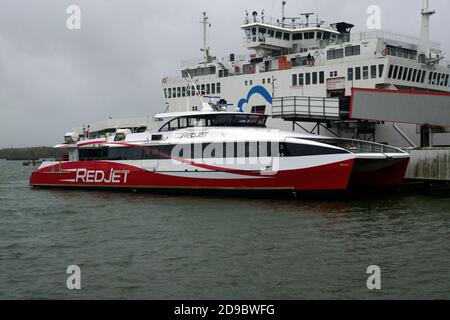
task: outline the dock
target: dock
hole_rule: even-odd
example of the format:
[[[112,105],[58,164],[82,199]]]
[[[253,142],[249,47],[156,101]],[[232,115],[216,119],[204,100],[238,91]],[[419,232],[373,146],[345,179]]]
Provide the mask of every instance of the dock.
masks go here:
[[[450,147],[431,147],[427,148],[422,148],[412,149],[408,151],[411,156],[410,163],[406,173],[405,179],[407,184],[426,185],[432,187],[443,187],[450,188]]]

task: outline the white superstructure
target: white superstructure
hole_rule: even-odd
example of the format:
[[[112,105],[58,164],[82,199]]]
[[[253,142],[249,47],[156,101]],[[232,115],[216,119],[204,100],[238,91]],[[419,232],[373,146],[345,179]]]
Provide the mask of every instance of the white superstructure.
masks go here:
[[[205,56],[202,61],[183,64],[180,77],[163,79],[163,89],[168,112],[193,111],[202,109],[198,94],[215,97],[219,107],[227,107],[229,111],[263,113],[271,116],[268,126],[299,131],[307,131],[334,136],[372,140],[402,147],[419,146],[420,140],[416,125],[386,123],[362,121],[349,119],[351,88],[367,88],[389,90],[402,90],[450,92],[450,63],[446,62],[438,44],[430,42],[429,19],[434,12],[429,9],[428,1],[424,1],[420,38],[381,31],[374,31],[362,33],[350,33],[354,25],[343,22],[327,24],[311,13],[292,18],[285,17],[283,0],[283,17],[279,20],[273,20],[255,12],[250,16],[247,12],[242,28],[250,55],[231,54],[225,58],[212,57],[206,42],[203,49]],[[436,144],[450,144],[448,134],[438,134],[433,137]],[[284,103],[289,97],[293,97],[291,108],[296,110],[294,117],[289,115]],[[205,29],[209,24],[208,18],[204,15]]]

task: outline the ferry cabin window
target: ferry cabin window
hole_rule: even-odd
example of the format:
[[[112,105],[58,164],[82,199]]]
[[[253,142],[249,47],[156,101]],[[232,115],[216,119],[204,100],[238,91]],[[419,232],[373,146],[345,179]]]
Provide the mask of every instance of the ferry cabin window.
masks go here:
[[[319,155],[340,154],[347,154],[349,151],[318,146],[310,145],[299,144],[289,143],[280,143],[280,157],[297,157],[306,156]]]
[[[290,34],[288,33],[284,33],[283,36],[283,40],[288,41],[290,41]]]
[[[213,83],[211,85],[211,92],[212,94],[216,94],[216,85],[217,84]]]
[[[186,87],[182,87],[182,97],[186,97]]]
[[[322,38],[323,33],[321,32],[317,32],[317,39],[319,40],[323,39]]]
[[[406,67],[405,66],[403,75],[402,80],[405,81],[406,81],[408,74],[409,70],[410,69]]]
[[[394,66],[392,65],[390,65],[389,69],[388,78],[391,79],[393,75]]]
[[[292,77],[292,86],[297,86],[298,84],[297,80],[298,80],[297,74],[293,74]]]
[[[305,32],[304,35],[304,39],[306,40],[310,39],[314,39],[315,37],[315,32]]]
[[[331,34],[332,33],[326,32],[325,32],[323,36],[323,40],[330,40]]]
[[[353,75],[353,68],[348,68],[348,70],[347,77],[349,81],[353,81],[354,80]]]
[[[367,66],[363,66],[363,79],[366,80],[369,78],[369,67]]]
[[[82,161],[89,161],[102,160],[106,158],[108,154],[108,149],[106,148],[80,148],[79,151],[79,160]]]
[[[299,86],[303,86],[304,84],[304,74],[299,74],[299,78],[298,82]]]
[[[404,67],[400,66],[402,67],[399,67],[398,78],[396,78],[400,80],[402,79]]]
[[[355,80],[361,80],[361,67],[356,67],[355,70]]]
[[[320,84],[324,84],[325,81],[324,76],[324,72],[322,71],[320,72],[319,73],[319,82]]]
[[[371,78],[373,79],[377,78],[377,67],[376,65],[372,65],[371,68]]]
[[[293,39],[294,41],[303,40],[303,34],[301,33],[294,33],[293,35]]]
[[[447,74],[445,77],[445,81],[444,85],[447,86],[448,86],[449,82],[449,77],[450,75]]]
[[[221,92],[221,83],[217,83],[216,86],[216,90],[217,94],[220,94]]]
[[[266,117],[262,115],[261,116],[255,115],[247,115],[220,114],[216,115],[212,115],[188,117],[181,117],[173,120],[168,123],[161,128],[159,132],[167,132],[192,127],[219,127],[223,126],[238,127],[242,126],[257,127],[265,127],[266,121]],[[257,111],[265,111],[265,106],[261,106],[254,110]],[[261,108],[264,107],[264,110]]]
[[[423,70],[418,70],[416,80],[415,78],[415,82],[419,83],[421,79],[422,71]]]
[[[276,32],[272,29],[268,29],[267,36],[273,38],[275,33]]]
[[[206,87],[206,94],[209,94],[207,95],[211,94],[211,89],[210,84],[207,84]]]
[[[350,57],[348,56],[353,56],[360,55],[360,46],[358,45],[356,46],[350,46],[345,48],[345,56]]]
[[[317,72],[313,72],[312,75],[312,82],[313,84],[317,84],[318,81]]]
[[[382,64],[378,66],[378,74],[379,78],[382,78],[383,76],[384,69],[384,65]]]
[[[305,81],[306,85],[310,85],[311,83],[311,75],[310,73],[306,73]]]
[[[395,66],[394,69],[393,78],[396,79],[397,77],[399,67],[397,66]]]
[[[422,71],[422,75],[421,82],[422,84],[425,83],[426,71],[424,70]]]
[[[327,55],[327,59],[330,60],[339,59],[344,57],[344,49],[330,49],[332,50],[328,50]]]
[[[261,114],[263,115],[265,114],[266,106],[264,105],[262,106],[253,106],[251,110],[251,113],[257,114]],[[257,118],[253,117],[254,118],[251,118],[249,122],[253,122],[252,123],[256,121],[256,124],[259,120],[260,122],[260,119],[256,117]]]
[[[408,72],[408,76],[407,81],[411,81],[411,79],[413,74],[413,70],[411,67]],[[415,69],[414,71],[416,71]]]
[[[278,31],[275,33],[275,38],[278,39],[282,39],[283,33],[284,32]]]
[[[171,88],[166,89],[168,90],[168,98],[172,98],[172,92]]]

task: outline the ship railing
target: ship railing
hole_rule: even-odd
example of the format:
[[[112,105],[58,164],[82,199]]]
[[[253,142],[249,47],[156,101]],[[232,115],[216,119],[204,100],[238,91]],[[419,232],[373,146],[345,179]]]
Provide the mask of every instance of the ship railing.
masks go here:
[[[381,144],[372,142],[347,140],[341,140],[341,146],[355,154],[378,153],[386,153],[384,154],[393,153],[402,153],[402,151],[396,148]]]
[[[282,19],[270,17],[263,17],[265,18],[257,17],[255,18],[253,17],[243,20],[243,25],[247,25],[255,23],[258,23],[277,27],[281,27],[287,29],[301,29],[306,28],[317,27],[317,22],[310,22],[307,24],[302,21],[298,22],[301,19],[297,18],[293,23],[292,19],[287,18],[283,23]],[[333,29],[329,23],[322,23],[321,28],[329,29]]]
[[[277,97],[273,99],[272,108],[272,115],[274,118],[310,120],[338,120],[340,116],[339,99],[335,98],[292,96],[286,97]]]
[[[351,41],[360,41],[380,38],[390,40],[402,42],[407,43],[413,45],[419,45],[419,38],[412,36],[404,34],[387,31],[381,30],[364,32],[355,33],[351,34]],[[441,45],[436,42],[431,42],[430,44],[433,49],[440,49]]]
[[[312,138],[308,140],[310,140],[331,145],[345,149],[350,151],[355,154],[381,153],[387,154],[404,153],[401,149],[378,143],[374,142],[358,140],[349,139],[341,138],[328,139],[318,138]]]

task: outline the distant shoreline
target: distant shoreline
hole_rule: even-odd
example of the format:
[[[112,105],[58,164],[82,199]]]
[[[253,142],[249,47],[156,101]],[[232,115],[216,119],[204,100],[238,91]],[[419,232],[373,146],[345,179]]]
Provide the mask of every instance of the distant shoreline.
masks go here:
[[[50,147],[31,147],[27,148],[10,148],[0,149],[0,159],[12,161],[30,161],[42,159],[50,159],[63,157],[64,151]]]

